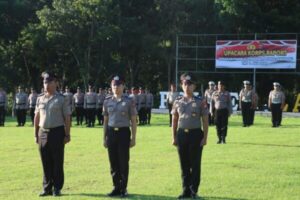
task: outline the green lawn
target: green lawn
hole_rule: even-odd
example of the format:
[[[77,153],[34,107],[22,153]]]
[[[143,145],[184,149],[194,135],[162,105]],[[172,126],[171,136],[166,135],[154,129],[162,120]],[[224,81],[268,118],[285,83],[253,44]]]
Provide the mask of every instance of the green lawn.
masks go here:
[[[226,145],[217,145],[215,128],[210,126],[208,144],[203,151],[202,168],[202,178],[200,192],[202,199],[223,200],[264,199],[274,199],[287,200],[300,199],[300,118],[284,118],[282,128],[271,128],[271,123],[269,118],[257,116],[255,120],[255,125],[248,128],[241,128],[241,116],[231,116],[227,141]],[[130,170],[128,190],[130,199],[175,199],[181,191],[181,183],[178,156],[176,150],[171,144],[171,131],[168,125],[168,115],[153,115],[153,121],[151,126],[138,127],[137,140],[137,146],[131,150]],[[65,182],[62,199],[110,199],[105,196],[112,188],[107,152],[102,145],[102,127],[86,128],[74,126],[71,130],[72,142],[65,147]],[[11,121],[6,123],[6,127],[0,127],[0,199],[41,199],[37,196],[42,188],[42,169],[37,146],[34,142],[33,127],[28,126],[20,128],[15,127],[16,122]]]

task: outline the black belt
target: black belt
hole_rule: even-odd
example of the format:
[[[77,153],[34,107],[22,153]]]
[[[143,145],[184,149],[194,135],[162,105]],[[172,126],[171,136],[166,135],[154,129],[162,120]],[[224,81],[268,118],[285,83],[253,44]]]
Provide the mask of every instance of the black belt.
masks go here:
[[[199,131],[199,129],[202,133],[202,131],[200,127],[199,128],[195,128],[191,129],[180,128],[177,130],[182,131],[185,133],[189,133],[195,131]]]
[[[37,105],[33,104],[35,105],[30,105],[30,107],[35,107]]]
[[[20,103],[22,104],[15,104],[18,105],[25,105],[25,103]]]
[[[108,126],[109,131],[110,130],[113,130],[115,132],[119,132],[124,130],[128,130],[130,128],[128,127],[112,127]]]
[[[58,126],[60,127],[48,128],[48,129],[40,127],[40,130],[44,132],[49,132],[63,128],[65,127],[63,126]]]
[[[96,103],[85,103],[88,105],[96,105]]]

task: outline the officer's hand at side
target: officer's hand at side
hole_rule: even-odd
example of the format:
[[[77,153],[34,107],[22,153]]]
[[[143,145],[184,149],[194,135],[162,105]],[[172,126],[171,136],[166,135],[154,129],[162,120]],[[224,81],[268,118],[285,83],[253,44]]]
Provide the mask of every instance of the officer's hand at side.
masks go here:
[[[207,144],[207,138],[203,138],[201,141],[200,146],[203,146]]]
[[[103,142],[103,145],[106,149],[107,147],[107,142],[106,138]]]
[[[134,147],[136,144],[135,139],[131,139],[130,143],[130,147]]]
[[[38,144],[39,140],[38,141],[38,137],[35,137],[35,143]]]
[[[66,135],[64,139],[64,144],[65,144],[69,143],[71,139],[70,136],[71,135]]]
[[[172,140],[172,145],[177,146],[177,140],[175,139]]]

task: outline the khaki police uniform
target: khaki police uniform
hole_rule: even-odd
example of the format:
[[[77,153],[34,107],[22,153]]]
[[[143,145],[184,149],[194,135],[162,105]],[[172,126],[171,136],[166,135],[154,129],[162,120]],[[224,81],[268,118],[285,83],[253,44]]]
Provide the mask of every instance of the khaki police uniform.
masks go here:
[[[173,107],[171,113],[173,115],[178,115],[178,128],[176,136],[178,152],[180,160],[182,179],[183,194],[188,195],[197,193],[200,182],[201,176],[201,163],[202,151],[203,147],[200,145],[202,140],[204,136],[203,131],[201,128],[201,117],[208,116],[208,110],[206,100],[202,99],[198,97],[193,97],[190,101],[185,97],[179,96],[174,102]]]
[[[59,93],[55,93],[53,96],[49,97],[43,94],[38,96],[36,105],[35,114],[39,114],[39,127],[38,136],[39,148],[43,166],[44,177],[43,184],[44,191],[49,192],[54,186],[54,190],[61,190],[63,186],[64,182],[64,172],[63,168],[64,156],[65,120],[65,119],[71,115],[71,107],[69,101],[63,95]]]
[[[153,106],[153,94],[149,92],[146,94],[146,115],[147,123],[150,124],[151,118],[151,110]]]
[[[248,90],[245,88],[241,90],[239,95],[241,111],[242,111],[243,123],[244,127],[252,125],[253,121],[254,115],[252,113],[254,109],[255,111],[255,93],[252,89]],[[253,117],[251,116],[253,115]]]
[[[134,100],[126,95],[123,95],[121,99],[117,100],[114,96],[110,96],[105,99],[103,107],[103,115],[108,117],[108,124],[106,136],[107,136],[107,143],[109,158],[111,169],[111,174],[113,182],[114,187],[116,191],[126,191],[128,181],[129,163],[129,153],[131,132],[129,127],[131,118],[132,117],[137,115],[137,113]]]
[[[282,111],[284,107],[285,101],[285,97],[284,93],[280,90],[276,91],[277,90],[272,90],[269,94],[269,106],[271,110],[272,116],[272,121],[273,127],[277,127],[281,125],[282,117]]]
[[[84,108],[86,113],[87,121],[87,127],[94,127],[95,121],[96,110],[97,98],[97,94],[93,92],[87,92],[84,97]]]
[[[74,108],[73,107],[73,103],[72,105],[73,99],[73,93],[69,92],[66,92],[62,94],[67,98],[69,103],[70,103],[71,112],[72,112]]]
[[[171,92],[168,92],[167,96],[167,100],[166,100],[169,112],[169,124],[171,127],[172,123],[172,116],[171,112],[173,105],[174,102],[179,95],[179,92],[175,92],[169,91]]]
[[[215,111],[214,114],[217,133],[219,139],[218,143],[222,143],[220,142],[226,143],[227,130],[228,122],[228,118],[232,113],[232,106],[230,93],[227,91],[215,91],[212,96],[212,99],[210,109],[211,114],[214,107]]]
[[[102,115],[103,109],[103,104],[106,97],[105,97],[106,95],[102,92],[100,93],[98,93],[97,96],[97,106],[96,104],[97,109],[96,113],[99,125],[103,125],[103,113]]]
[[[212,94],[217,90],[213,89],[206,89],[204,95],[205,98],[207,103],[208,108],[210,107],[211,103]],[[214,118],[212,114],[210,112],[209,115],[209,125],[215,124],[214,123]],[[214,112],[214,109],[211,111]]]
[[[77,125],[82,125],[84,114],[84,94],[80,92],[79,94],[78,92],[74,94],[73,99],[73,106],[75,109]]]
[[[7,96],[5,91],[4,90],[0,90],[0,126],[4,126],[5,121],[5,117],[7,108]]]
[[[139,124],[142,125],[146,124],[147,121],[146,116],[146,95],[145,93],[141,93],[139,94],[138,95],[138,110],[139,120]]]
[[[14,110],[15,108],[17,118],[18,126],[24,126],[26,122],[26,114],[28,107],[28,95],[24,92],[18,92],[15,97],[14,104]]]
[[[30,111],[30,115],[32,123],[32,124],[34,123],[34,119],[35,111],[36,103],[38,95],[36,92],[34,92],[30,94],[28,98],[28,102]]]

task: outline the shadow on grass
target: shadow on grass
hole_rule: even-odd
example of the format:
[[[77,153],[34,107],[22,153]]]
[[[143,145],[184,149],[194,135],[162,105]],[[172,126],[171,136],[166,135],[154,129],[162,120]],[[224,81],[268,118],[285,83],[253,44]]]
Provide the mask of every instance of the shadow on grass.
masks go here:
[[[254,143],[238,142],[231,142],[231,144],[247,145],[251,145],[264,146],[268,146],[283,147],[289,147],[300,148],[300,145],[294,145],[278,144],[264,144]]]
[[[129,194],[127,198],[125,199],[150,199],[169,200],[173,200],[177,198],[173,196],[154,195],[136,194]],[[103,197],[110,198],[106,194],[88,193],[81,193],[77,194],[63,194],[63,196],[82,196],[94,198],[105,198]],[[205,197],[199,197],[196,199],[205,200],[246,200],[248,199],[240,198],[235,198],[223,197],[207,196]],[[111,198],[114,199],[119,199],[120,197],[116,196],[118,197]]]

